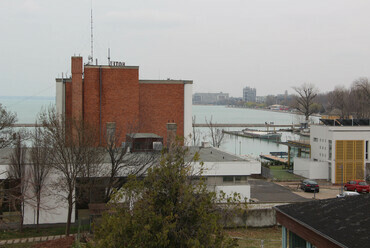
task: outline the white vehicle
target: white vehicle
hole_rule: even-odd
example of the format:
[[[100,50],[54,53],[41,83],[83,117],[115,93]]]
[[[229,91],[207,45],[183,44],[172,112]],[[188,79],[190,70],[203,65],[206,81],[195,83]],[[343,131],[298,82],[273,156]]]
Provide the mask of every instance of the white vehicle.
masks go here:
[[[339,198],[351,196],[355,196],[360,195],[358,192],[354,192],[346,191],[344,192],[339,194],[335,197]]]

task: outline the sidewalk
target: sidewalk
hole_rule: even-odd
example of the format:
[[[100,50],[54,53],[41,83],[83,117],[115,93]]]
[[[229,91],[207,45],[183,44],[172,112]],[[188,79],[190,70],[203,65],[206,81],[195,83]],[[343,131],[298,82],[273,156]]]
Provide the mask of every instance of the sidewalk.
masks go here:
[[[0,246],[5,245],[23,243],[41,242],[46,241],[53,240],[65,237],[65,235],[57,235],[53,236],[49,236],[35,237],[24,238],[5,240],[0,240]],[[70,234],[70,236],[74,236],[77,234]]]

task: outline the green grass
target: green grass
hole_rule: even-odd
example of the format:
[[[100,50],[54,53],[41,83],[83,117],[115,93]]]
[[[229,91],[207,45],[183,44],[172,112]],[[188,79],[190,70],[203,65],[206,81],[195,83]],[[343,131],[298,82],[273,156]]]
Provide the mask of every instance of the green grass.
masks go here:
[[[263,244],[265,248],[281,247],[281,227],[269,227],[267,228],[247,228],[231,229],[226,231],[227,234],[232,237],[238,237],[238,244],[240,248],[250,248],[254,247],[258,248],[261,247],[261,240],[263,240]]]
[[[21,232],[17,230],[1,230],[0,233],[0,240],[14,239],[23,238],[33,237],[46,236],[61,235],[65,234],[65,226],[59,226],[57,227],[40,228],[39,232],[36,231],[36,228],[24,228],[22,232]],[[78,231],[78,226],[71,226],[71,234],[79,232]],[[89,230],[88,224],[80,228],[80,231]]]
[[[292,173],[288,172],[289,171],[285,169],[284,170],[282,165],[278,165],[280,166],[270,166],[270,172],[275,180],[280,181],[291,181],[296,180],[298,181],[302,179],[303,178]]]

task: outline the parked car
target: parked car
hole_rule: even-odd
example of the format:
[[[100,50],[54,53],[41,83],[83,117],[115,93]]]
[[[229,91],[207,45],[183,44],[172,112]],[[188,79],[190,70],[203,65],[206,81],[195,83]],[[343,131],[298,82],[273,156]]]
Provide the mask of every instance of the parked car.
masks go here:
[[[319,186],[317,182],[309,179],[306,179],[302,181],[300,188],[306,192],[309,191],[319,192]]]
[[[363,180],[354,180],[347,182],[344,186],[344,190],[347,191],[353,191],[361,193],[370,193],[370,186]]]
[[[354,196],[361,195],[357,192],[350,192],[346,191],[344,192],[339,194],[335,197],[339,198],[351,196]]]

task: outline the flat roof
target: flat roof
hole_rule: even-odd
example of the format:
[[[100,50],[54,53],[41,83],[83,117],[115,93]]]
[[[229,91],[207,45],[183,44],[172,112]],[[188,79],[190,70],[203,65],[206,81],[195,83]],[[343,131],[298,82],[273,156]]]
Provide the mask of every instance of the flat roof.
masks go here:
[[[370,204],[370,194],[355,196],[322,200],[319,200],[274,207],[277,211],[285,215],[294,221],[323,237],[329,240],[333,240],[338,243],[343,247],[367,247],[370,243],[370,216],[369,212]]]
[[[162,138],[162,137],[156,134],[152,133],[131,133],[126,135],[132,138]]]
[[[234,155],[213,147],[206,147],[192,146],[190,147],[189,148],[189,155],[187,156],[194,156],[195,152],[198,152],[201,161],[206,162],[220,162],[225,161],[223,162],[229,161],[227,162],[238,161],[251,161],[249,160],[236,155]]]
[[[139,83],[146,84],[193,84],[193,81],[191,80],[175,80],[171,79],[163,80],[144,80],[140,79],[139,82]]]
[[[125,66],[127,65],[121,66],[117,66],[101,65],[91,65],[85,64],[84,67],[95,68],[113,69],[139,69],[139,66]]]
[[[324,125],[329,126],[370,126],[370,119],[320,119],[320,120]]]

